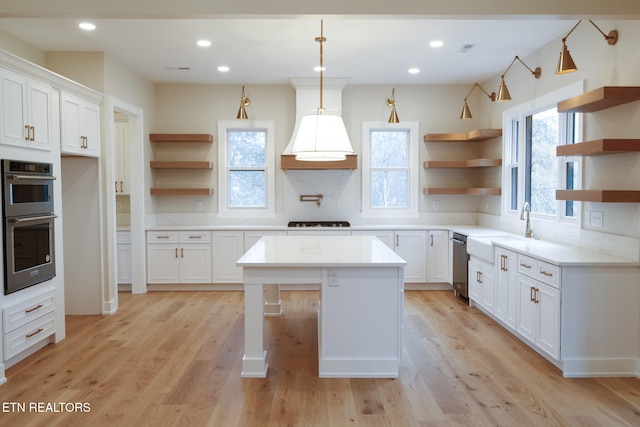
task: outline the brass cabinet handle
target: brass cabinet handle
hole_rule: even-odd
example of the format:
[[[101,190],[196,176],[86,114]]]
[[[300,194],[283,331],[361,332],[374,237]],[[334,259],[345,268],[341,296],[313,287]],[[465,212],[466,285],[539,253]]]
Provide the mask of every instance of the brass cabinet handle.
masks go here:
[[[538,288],[534,288],[535,290],[535,304],[538,304],[539,302],[539,298],[538,300],[537,295],[539,291],[539,289]]]
[[[181,248],[181,258],[184,258],[184,248]]]
[[[525,268],[530,269],[532,268],[532,266],[528,264],[525,264],[523,261],[522,263],[521,261],[520,266]]]
[[[432,247],[434,246],[433,235],[432,233],[430,236],[430,246]]]
[[[535,288],[534,287],[530,287],[530,300],[531,302],[535,301],[534,292]]]
[[[165,235],[159,235],[155,237],[158,239],[167,239],[171,236]]]
[[[541,274],[546,276],[549,277],[553,277],[553,273],[548,272],[544,270],[540,270],[540,272]]]
[[[29,140],[31,141],[35,141],[35,126],[30,126],[30,136]]]
[[[178,248],[175,248],[175,257],[178,258]]]
[[[30,139],[30,127],[27,125],[25,125],[26,134],[25,136],[25,140],[29,141]]]
[[[123,183],[124,182],[120,181],[120,191],[122,194],[123,190]]]
[[[39,329],[32,333],[26,335],[25,338],[30,338],[38,334],[44,330],[43,328],[39,328]]]
[[[26,309],[25,312],[26,313],[30,313],[39,309],[43,307],[43,305],[42,304],[38,304],[37,306],[30,309]]]
[[[115,191],[117,194],[118,190],[118,183],[119,182],[115,181]]]

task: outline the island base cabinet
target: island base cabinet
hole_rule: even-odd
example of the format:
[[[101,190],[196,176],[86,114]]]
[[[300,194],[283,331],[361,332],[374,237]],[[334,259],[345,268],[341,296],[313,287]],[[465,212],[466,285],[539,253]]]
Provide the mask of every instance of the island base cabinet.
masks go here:
[[[518,274],[518,304],[516,328],[517,333],[557,362],[560,358],[560,290],[526,276]]]

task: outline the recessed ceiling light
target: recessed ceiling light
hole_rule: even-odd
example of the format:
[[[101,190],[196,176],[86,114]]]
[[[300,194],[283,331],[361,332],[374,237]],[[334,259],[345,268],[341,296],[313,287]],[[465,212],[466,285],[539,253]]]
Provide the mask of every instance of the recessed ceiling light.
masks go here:
[[[315,68],[314,66],[314,71],[317,72],[324,71],[322,72],[326,71],[326,67],[324,67],[316,66]]]
[[[436,48],[442,47],[444,44],[444,42],[440,40],[434,40],[429,43],[429,44],[431,47]]]
[[[211,41],[203,39],[197,41],[196,44],[201,47],[207,47],[211,46]]]
[[[413,67],[415,68],[411,68],[408,70],[409,74],[417,74],[421,71],[419,70],[421,69]]]
[[[80,28],[87,31],[91,31],[96,29],[96,26],[93,24],[88,22],[84,22],[79,24],[79,28]]]
[[[227,66],[220,66],[216,69],[220,72],[227,72],[231,69]]]

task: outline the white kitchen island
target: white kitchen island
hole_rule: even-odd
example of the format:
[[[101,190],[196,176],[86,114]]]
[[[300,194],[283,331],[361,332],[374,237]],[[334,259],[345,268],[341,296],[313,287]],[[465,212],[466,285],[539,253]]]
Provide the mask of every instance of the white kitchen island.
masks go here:
[[[279,284],[320,284],[318,319],[319,377],[341,377],[396,378],[399,374],[403,301],[403,280],[405,261],[375,236],[321,236],[279,235],[263,237],[238,260],[237,265],[242,267],[245,297],[245,348],[241,377],[266,377],[268,368],[266,351],[264,345],[265,285],[270,287],[267,298],[267,313],[279,313],[273,308],[279,304]]]

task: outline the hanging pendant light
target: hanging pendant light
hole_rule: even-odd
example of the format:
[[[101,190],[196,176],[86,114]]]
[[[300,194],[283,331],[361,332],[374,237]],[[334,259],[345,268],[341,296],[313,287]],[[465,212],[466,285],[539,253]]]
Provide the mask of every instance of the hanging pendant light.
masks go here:
[[[388,120],[388,123],[400,123],[399,118],[396,110],[395,93],[395,88],[393,88],[391,97],[387,99],[386,103],[392,110],[390,116]]]
[[[295,155],[296,160],[305,161],[340,161],[345,160],[347,155],[355,154],[351,144],[343,121],[340,115],[327,113],[323,105],[323,44],[326,40],[323,35],[323,22],[321,19],[321,35],[314,40],[320,44],[320,104],[315,113],[302,116],[292,148],[291,153]]]
[[[245,86],[242,86],[242,93],[240,103],[240,107],[236,118],[244,120],[248,119],[248,115],[247,115],[245,107],[249,105],[250,104],[250,100],[245,95]]]

